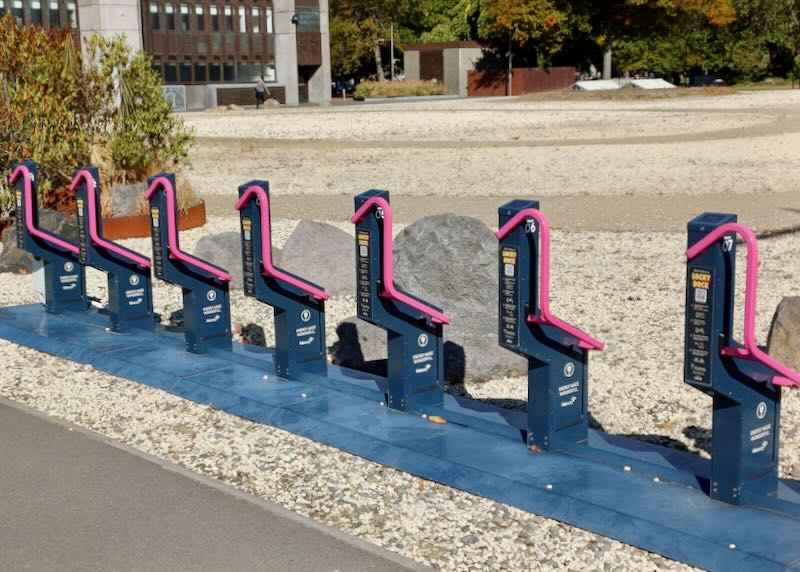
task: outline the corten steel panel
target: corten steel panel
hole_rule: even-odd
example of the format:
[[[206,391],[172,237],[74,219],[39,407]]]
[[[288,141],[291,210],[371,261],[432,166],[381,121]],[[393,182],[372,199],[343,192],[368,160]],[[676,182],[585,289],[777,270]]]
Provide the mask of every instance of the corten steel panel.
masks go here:
[[[557,68],[514,68],[512,80],[512,95],[518,95],[563,89],[573,85],[575,78],[575,68],[567,67]],[[472,70],[468,72],[468,96],[502,96],[507,95],[507,70]]]
[[[297,65],[302,66],[306,65],[311,66],[318,66],[322,64],[321,47],[321,35],[318,33],[296,33],[297,55]]]
[[[442,50],[438,50],[434,51],[426,51],[420,52],[420,80],[431,80],[435,79],[440,82],[444,80],[444,71],[443,54]]]
[[[483,48],[485,46],[477,42],[471,41],[464,41],[462,42],[444,42],[425,44],[408,44],[404,47],[406,51],[441,51],[445,49],[460,48]]]
[[[253,87],[219,88],[217,91],[217,105],[222,106],[234,104],[242,106],[245,105],[255,105],[255,83]],[[270,97],[279,101],[280,103],[285,105],[286,100],[284,87],[273,87],[269,86]]]

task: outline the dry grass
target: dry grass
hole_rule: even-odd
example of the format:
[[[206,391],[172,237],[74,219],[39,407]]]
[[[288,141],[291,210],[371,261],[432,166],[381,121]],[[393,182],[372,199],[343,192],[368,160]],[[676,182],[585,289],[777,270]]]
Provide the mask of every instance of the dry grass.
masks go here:
[[[191,184],[186,178],[177,175],[176,180],[176,191],[177,205],[179,213],[185,213],[190,208],[200,203],[201,201]],[[149,202],[142,196],[139,201],[137,214],[142,215],[149,215]]]
[[[617,90],[597,91],[585,91],[570,89],[540,93],[529,94],[520,96],[520,101],[644,101],[699,97],[711,97],[732,95],[738,93],[735,89],[725,86],[712,86],[708,87],[682,88],[655,90],[647,90],[630,87]]]

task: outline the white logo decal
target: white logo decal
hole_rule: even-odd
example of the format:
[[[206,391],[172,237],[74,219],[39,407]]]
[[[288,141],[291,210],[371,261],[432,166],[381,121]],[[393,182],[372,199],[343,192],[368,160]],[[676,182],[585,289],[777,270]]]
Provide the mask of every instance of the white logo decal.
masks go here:
[[[308,309],[304,309],[301,313],[300,317],[303,322],[308,322],[311,318],[311,313]]]
[[[569,378],[570,377],[572,377],[575,372],[575,366],[571,361],[564,366],[564,370],[563,371],[565,376]]]
[[[64,270],[67,272],[72,272],[74,269],[74,264],[71,262],[66,262],[64,265]]]
[[[139,284],[140,280],[139,276],[135,275],[131,275],[129,279],[129,282],[131,286],[136,286]]]
[[[758,419],[762,419],[766,416],[767,410],[767,404],[764,402],[760,402],[757,407],[756,414]]]
[[[423,334],[425,333],[419,335],[418,339],[418,343],[419,347],[424,347],[428,345],[428,338],[427,334]]]
[[[212,302],[216,300],[217,295],[215,291],[211,290],[207,292],[207,300],[210,302]]]
[[[378,219],[383,219],[385,215],[384,211],[382,207],[378,206],[376,209],[375,213],[375,217]]]
[[[729,236],[724,236],[723,239],[722,248],[723,252],[731,252],[733,248],[734,244],[734,240],[732,236],[728,235]]]
[[[525,233],[527,234],[531,234],[535,233],[537,229],[536,222],[534,219],[527,219],[525,225]]]

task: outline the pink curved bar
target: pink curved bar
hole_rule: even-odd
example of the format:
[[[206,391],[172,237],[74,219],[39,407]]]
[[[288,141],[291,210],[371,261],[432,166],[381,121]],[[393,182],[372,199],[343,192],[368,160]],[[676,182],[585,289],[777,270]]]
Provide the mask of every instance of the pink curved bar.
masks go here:
[[[550,227],[549,220],[541,211],[531,208],[521,210],[515,215],[501,228],[496,233],[497,239],[502,239],[527,219],[534,219],[539,225],[541,241],[540,251],[541,255],[540,265],[539,314],[530,313],[527,317],[528,322],[552,326],[557,328],[577,340],[579,348],[589,350],[600,350],[604,349],[604,344],[590,335],[554,316],[549,310],[550,286]]]
[[[687,260],[692,260],[701,254],[725,235],[732,233],[740,235],[746,244],[747,251],[744,320],[744,348],[723,347],[720,351],[722,355],[735,358],[746,359],[759,362],[772,370],[777,374],[773,378],[772,383],[776,385],[789,386],[800,386],[800,373],[794,371],[784,364],[773,358],[760,349],[756,341],[755,332],[759,256],[756,236],[751,229],[740,223],[727,223],[717,228],[687,250]]]
[[[149,200],[154,195],[162,188],[165,192],[167,201],[168,241],[169,256],[189,266],[193,266],[210,274],[220,282],[230,282],[232,278],[230,274],[199,259],[183,252],[176,245],[178,244],[177,233],[177,222],[175,219],[175,192],[169,179],[162,176],[155,179],[145,193],[145,198]]]
[[[87,214],[89,222],[89,232],[90,238],[94,244],[111,252],[122,258],[131,262],[144,269],[148,269],[152,266],[150,260],[140,255],[102,238],[97,231],[96,208],[95,181],[88,171],[84,170],[80,170],[73,179],[70,186],[70,191],[74,193],[79,186],[83,181],[87,186],[87,192],[88,210]]]
[[[429,317],[434,323],[449,324],[450,320],[447,315],[397,290],[393,281],[392,211],[388,202],[380,197],[371,197],[352,215],[351,222],[355,224],[363,220],[373,207],[380,207],[384,212],[382,227],[383,241],[382,296],[401,302]]]
[[[79,247],[56,236],[42,231],[35,226],[33,220],[33,209],[32,186],[33,176],[29,169],[24,165],[20,164],[14,170],[9,179],[10,185],[15,185],[19,177],[23,177],[24,183],[25,219],[25,225],[29,234],[44,241],[54,245],[64,250],[74,254],[79,254]]]
[[[246,189],[235,205],[236,210],[241,210],[251,199],[258,198],[260,202],[261,222],[261,243],[262,275],[291,285],[319,300],[326,300],[330,297],[326,292],[282,271],[274,266],[272,262],[270,216],[268,195],[263,188],[257,185],[252,185]]]

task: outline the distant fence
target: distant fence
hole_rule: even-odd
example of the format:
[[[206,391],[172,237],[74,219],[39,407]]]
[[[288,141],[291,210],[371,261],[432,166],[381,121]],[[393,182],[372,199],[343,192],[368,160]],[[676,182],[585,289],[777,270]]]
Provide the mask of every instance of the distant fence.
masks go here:
[[[514,68],[512,79],[512,95],[517,95],[563,89],[571,86],[575,81],[576,69],[572,67],[552,67],[548,68]],[[469,70],[468,75],[468,96],[502,96],[507,95],[507,70],[498,69],[490,70]]]

